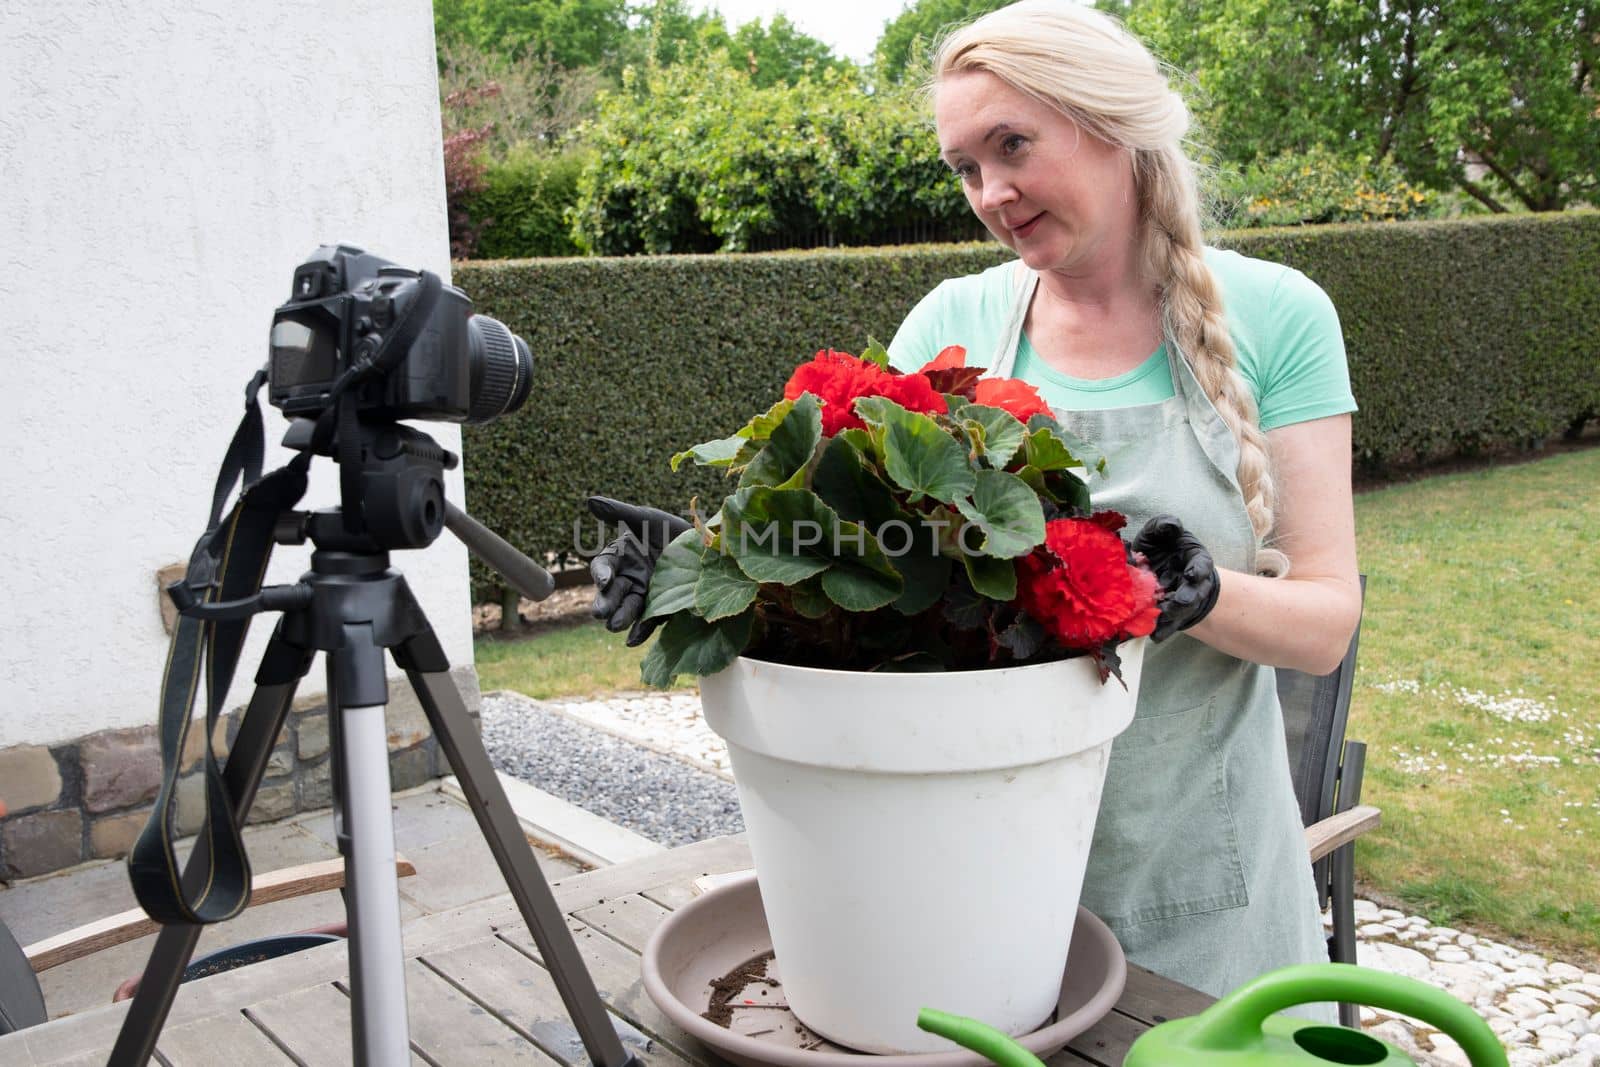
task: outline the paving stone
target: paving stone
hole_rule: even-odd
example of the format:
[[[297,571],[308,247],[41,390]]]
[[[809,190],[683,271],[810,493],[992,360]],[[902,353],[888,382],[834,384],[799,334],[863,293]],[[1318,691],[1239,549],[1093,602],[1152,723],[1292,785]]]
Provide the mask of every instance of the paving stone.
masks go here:
[[[5,799],[10,812],[14,815],[36,807],[45,807],[56,802],[61,793],[62,780],[56,759],[46,746],[19,745],[0,749],[0,782],[5,783]]]

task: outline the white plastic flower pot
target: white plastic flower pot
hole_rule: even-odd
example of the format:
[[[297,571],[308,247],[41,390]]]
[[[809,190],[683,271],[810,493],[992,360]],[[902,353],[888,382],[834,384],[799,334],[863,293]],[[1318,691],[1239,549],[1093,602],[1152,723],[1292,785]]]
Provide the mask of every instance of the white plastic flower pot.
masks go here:
[[[918,1009],[928,1007],[977,1019],[1017,1036],[1044,1024],[1058,999],[1112,740],[1134,716],[1145,638],[1120,646],[1126,688],[1113,678],[1102,685],[1089,657],[1023,667],[945,673],[883,674],[803,668],[743,658],[700,683],[706,721],[727,743],[784,992],[795,1014],[819,1036],[873,1054],[948,1051],[948,1042],[916,1028]]]

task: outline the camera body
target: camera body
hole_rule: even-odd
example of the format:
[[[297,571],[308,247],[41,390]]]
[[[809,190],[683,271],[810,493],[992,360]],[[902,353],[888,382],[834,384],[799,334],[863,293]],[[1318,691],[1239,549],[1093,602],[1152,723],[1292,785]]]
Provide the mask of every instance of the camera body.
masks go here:
[[[531,377],[531,355],[526,343],[495,319],[473,314],[470,298],[451,285],[437,285],[437,295],[426,308],[428,286],[423,272],[408,269],[349,245],[322,246],[294,271],[292,298],[274,311],[268,369],[269,401],[289,416],[316,418],[332,403],[336,383],[359,370],[341,389],[353,397],[362,418],[389,421],[406,418],[458,422],[484,422],[516,408],[527,398]],[[404,352],[387,343],[400,340]]]

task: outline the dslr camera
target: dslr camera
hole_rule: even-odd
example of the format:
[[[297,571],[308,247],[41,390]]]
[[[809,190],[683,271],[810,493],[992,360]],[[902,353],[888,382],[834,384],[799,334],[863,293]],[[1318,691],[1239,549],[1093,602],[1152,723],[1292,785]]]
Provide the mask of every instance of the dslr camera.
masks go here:
[[[529,394],[533,361],[527,343],[495,318],[473,314],[471,300],[460,290],[422,272],[408,269],[349,245],[322,246],[294,271],[292,298],[274,311],[268,369],[269,401],[288,416],[316,419],[337,399],[349,393],[363,422],[411,419],[482,423],[520,407]]]

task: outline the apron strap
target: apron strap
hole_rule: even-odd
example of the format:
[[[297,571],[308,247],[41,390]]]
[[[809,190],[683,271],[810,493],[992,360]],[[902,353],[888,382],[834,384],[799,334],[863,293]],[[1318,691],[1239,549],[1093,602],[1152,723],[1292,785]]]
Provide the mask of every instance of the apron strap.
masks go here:
[[[1024,322],[1038,281],[1038,275],[1019,260],[1013,273],[1014,281],[1014,298],[1008,318],[983,376],[987,378],[1011,376]]]

